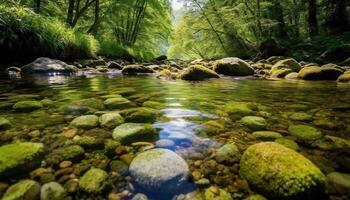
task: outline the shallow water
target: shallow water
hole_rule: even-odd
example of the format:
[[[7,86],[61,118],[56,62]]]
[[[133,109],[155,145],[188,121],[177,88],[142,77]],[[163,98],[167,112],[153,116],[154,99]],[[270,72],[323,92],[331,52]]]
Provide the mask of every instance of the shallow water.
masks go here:
[[[200,82],[194,82],[161,80],[151,76],[125,77],[118,75],[98,75],[100,76],[83,77],[41,76],[28,78],[14,79],[2,77],[0,81],[0,104],[1,112],[0,116],[5,117],[12,122],[13,127],[1,134],[1,145],[19,140],[44,142],[51,150],[61,145],[53,144],[48,135],[60,135],[66,128],[73,117],[62,112],[62,106],[68,105],[78,100],[92,98],[100,98],[104,95],[119,94],[141,106],[143,102],[150,100],[160,102],[163,106],[157,109],[164,114],[153,124],[158,130],[160,139],[168,139],[174,141],[173,145],[169,148],[181,155],[189,164],[191,172],[198,171],[210,180],[211,184],[226,188],[235,198],[240,199],[248,195],[251,191],[245,187],[237,172],[238,164],[236,163],[231,166],[218,164],[214,170],[228,171],[223,176],[206,174],[195,162],[199,160],[203,163],[210,159],[213,150],[226,143],[235,142],[242,151],[258,141],[250,136],[251,131],[242,126],[239,122],[230,120],[225,113],[224,105],[229,102],[242,102],[256,104],[268,120],[267,130],[277,131],[288,138],[288,125],[293,124],[304,124],[316,127],[325,134],[350,139],[350,85],[331,82],[313,81],[315,82],[299,81],[225,78]],[[335,157],[342,155],[337,152],[327,151],[313,147],[305,147],[301,145],[300,152],[314,162],[326,174],[333,171],[337,171],[349,173],[349,168],[343,161],[338,161]],[[54,104],[30,113],[16,113],[9,107],[18,100],[30,99],[41,100],[45,98],[52,100]],[[140,190],[137,186],[128,186],[123,179],[116,183],[116,188],[108,190],[99,196],[105,199],[112,191],[117,193],[126,190],[136,193]],[[204,122],[213,121],[222,125],[218,133],[208,133]],[[303,112],[311,115],[312,119],[301,121],[290,119],[290,115],[296,112]],[[28,133],[40,129],[41,137],[28,137]],[[324,125],[315,125],[316,120],[325,120],[332,124]],[[297,110],[299,104],[307,105],[307,109]],[[5,183],[14,183],[21,177],[12,177],[12,180]],[[72,194],[82,199],[88,196],[83,194]],[[157,198],[163,199],[172,197],[158,196]],[[132,149],[136,153],[141,149]],[[31,93],[32,96],[23,96]],[[110,160],[117,159],[112,156]],[[185,191],[177,191],[178,194]],[[112,129],[107,131],[112,133]],[[90,148],[90,152],[95,150]]]

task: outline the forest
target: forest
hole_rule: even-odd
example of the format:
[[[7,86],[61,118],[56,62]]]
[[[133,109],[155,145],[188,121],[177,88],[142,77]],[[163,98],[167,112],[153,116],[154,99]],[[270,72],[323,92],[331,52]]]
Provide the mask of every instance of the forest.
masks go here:
[[[350,0],[0,0],[0,200],[7,200],[350,200]]]

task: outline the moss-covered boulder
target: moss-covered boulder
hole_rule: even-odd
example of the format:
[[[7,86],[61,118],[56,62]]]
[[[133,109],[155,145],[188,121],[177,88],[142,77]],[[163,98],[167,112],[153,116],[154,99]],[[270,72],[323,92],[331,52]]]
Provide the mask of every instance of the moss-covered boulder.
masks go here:
[[[39,199],[40,195],[40,184],[32,180],[22,180],[22,181],[10,186],[6,191],[3,197],[2,196],[2,200],[35,200]]]
[[[114,113],[108,113],[104,114],[99,117],[99,121],[102,127],[109,128],[114,128],[119,125],[125,122],[122,116],[117,112],[112,112]]]
[[[38,101],[21,101],[17,102],[17,103],[13,105],[13,109],[18,112],[29,112],[39,109],[43,107],[42,103]]]
[[[109,109],[121,109],[131,107],[133,105],[132,102],[127,99],[122,97],[117,97],[119,98],[110,98],[105,100],[104,103],[105,107]]]
[[[216,150],[215,155],[215,160],[219,162],[227,162],[231,163],[239,160],[240,156],[241,156],[240,152],[238,148],[235,144],[231,143],[232,144],[227,144],[223,146]]]
[[[199,65],[195,65],[188,67],[186,70],[179,75],[179,78],[185,80],[203,80],[213,78],[219,78],[219,75],[214,71],[203,66]]]
[[[86,108],[93,111],[96,110],[103,110],[104,108],[103,100],[102,100],[95,98],[86,98],[88,99],[83,99],[76,101],[73,102],[72,105],[75,106]]]
[[[11,122],[7,119],[3,117],[0,117],[0,131],[2,130],[6,130],[11,128],[12,126]]]
[[[216,73],[231,76],[247,76],[252,75],[254,74],[254,70],[250,65],[250,64],[241,59],[234,57],[229,57],[219,60],[218,60],[214,63],[214,67],[213,68]]]
[[[306,125],[290,125],[288,129],[290,135],[295,136],[298,140],[307,141],[313,141],[319,139],[323,137],[323,135],[320,131],[313,127]]]
[[[134,64],[136,65],[129,65],[125,66],[122,70],[122,74],[127,75],[133,75],[149,73],[155,73],[155,71],[153,69],[146,67],[142,65]]]
[[[71,146],[62,147],[54,150],[49,154],[46,157],[45,161],[50,165],[56,165],[63,161],[77,161],[83,158],[84,156],[85,151],[84,150],[81,146],[77,145],[69,145]]]
[[[296,72],[300,71],[301,67],[301,66],[295,59],[289,58],[290,59],[286,59],[278,61],[272,68],[272,71],[277,70],[285,69],[289,69],[292,72]]]
[[[313,142],[312,141],[312,146],[317,147],[323,150],[330,150],[337,151],[337,150],[341,151],[350,152],[350,140],[345,139],[338,137],[326,135],[326,136],[323,137]]]
[[[287,76],[289,74],[293,72],[291,69],[283,68],[281,69],[272,69],[270,72],[271,77],[276,78],[283,78]]]
[[[157,138],[156,130],[151,124],[131,123],[125,123],[115,128],[113,132],[113,137],[114,139],[122,144],[130,144],[136,142],[144,141],[151,142],[155,141]]]
[[[333,172],[327,175],[327,191],[333,194],[345,194],[350,195],[350,174],[348,174],[337,172]]]
[[[28,170],[30,170],[40,164],[40,159],[44,152],[44,145],[41,143],[37,143],[25,142],[23,143],[16,143],[4,145],[0,147],[0,177],[4,177],[19,173]]]
[[[56,182],[51,182],[44,184],[41,188],[40,196],[40,200],[67,200],[69,199],[67,193],[61,184],[60,184]]]
[[[254,116],[245,116],[247,117],[243,117],[240,121],[242,124],[243,125],[254,131],[265,130],[267,125],[267,124],[266,120],[262,117]]]
[[[296,121],[302,121],[306,122],[311,121],[313,120],[313,116],[310,114],[303,112],[293,112],[295,113],[291,113],[289,116],[290,119]]]
[[[257,132],[253,132],[252,134],[256,139],[266,141],[274,141],[274,140],[279,138],[283,138],[283,137],[280,133],[272,131],[255,131]]]
[[[106,180],[108,179],[108,174],[103,170],[97,168],[93,168],[89,170],[80,178],[79,183],[79,187],[84,191],[90,193],[101,193],[106,186],[107,184]]]
[[[248,104],[241,102],[230,102],[226,104],[223,109],[228,115],[232,120],[237,120],[245,116],[247,116],[253,114],[253,112],[252,107]]]
[[[124,117],[126,122],[141,123],[154,123],[159,115],[160,113],[156,110],[155,110],[151,108],[139,107],[137,108],[133,108],[121,111],[121,115]]]
[[[81,116],[74,119],[69,125],[77,128],[87,129],[91,129],[97,127],[99,124],[99,118],[97,116],[93,115],[84,115],[86,116]]]
[[[325,67],[312,66],[308,67],[304,67],[304,68],[300,70],[299,75],[300,78],[304,80],[337,80],[339,76],[340,76],[344,73],[341,70],[333,67]]]
[[[249,184],[252,188],[270,199],[316,199],[324,192],[325,177],[319,169],[310,161],[300,154],[295,151],[273,142],[263,142],[250,146],[244,153],[240,162],[240,175],[247,180]]]
[[[162,109],[166,107],[164,104],[156,101],[147,101],[143,103],[142,106],[145,107],[156,109]]]
[[[293,73],[288,73],[285,77],[285,79],[290,80],[294,80],[299,79],[299,73],[295,72],[291,72]]]

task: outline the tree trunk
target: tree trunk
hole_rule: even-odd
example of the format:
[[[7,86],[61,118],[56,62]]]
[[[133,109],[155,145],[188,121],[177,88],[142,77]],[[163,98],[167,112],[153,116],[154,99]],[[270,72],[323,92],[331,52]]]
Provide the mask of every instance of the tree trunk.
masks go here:
[[[94,19],[94,21],[90,28],[89,27],[88,33],[92,33],[98,31],[96,30],[99,23],[99,13],[100,7],[99,9],[100,0],[96,0],[95,3]]]
[[[35,8],[36,9],[34,9],[36,13],[40,13],[41,5],[41,0],[34,0]]]
[[[309,33],[310,39],[318,34],[318,26],[317,13],[316,0],[309,0],[308,3],[308,17]]]
[[[341,33],[350,30],[350,23],[348,18],[349,18],[347,10],[347,6],[349,2],[350,1],[344,0],[331,0],[331,4],[335,7],[333,12],[329,18],[327,24],[332,33]]]
[[[73,16],[74,14],[75,0],[69,0],[68,8],[67,17],[67,22],[66,20],[67,25],[72,26]]]

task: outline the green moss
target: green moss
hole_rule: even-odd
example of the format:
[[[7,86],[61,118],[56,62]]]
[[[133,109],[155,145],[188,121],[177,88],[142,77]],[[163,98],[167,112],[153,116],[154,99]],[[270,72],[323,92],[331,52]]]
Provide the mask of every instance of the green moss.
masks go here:
[[[141,142],[145,141],[150,142],[154,142],[157,138],[156,131],[151,124],[130,123],[125,123],[115,128],[113,132],[113,137],[114,139],[122,144],[130,144],[136,142]]]
[[[282,138],[283,137],[280,133],[272,131],[255,131],[257,132],[253,132],[252,135],[257,139],[267,141],[272,141],[278,138]]]
[[[117,98],[112,98],[106,99],[104,102],[104,106],[105,104],[106,108],[111,109],[119,109],[123,108],[130,107],[132,106],[132,102],[125,98],[121,97]]]
[[[289,117],[291,119],[297,121],[311,121],[313,120],[313,116],[307,113],[301,112],[294,112],[296,113],[292,113]]]
[[[179,78],[185,80],[203,80],[213,78],[219,78],[219,75],[215,72],[203,66],[199,65],[195,65],[188,67],[186,70],[179,75]]]
[[[287,139],[283,138],[277,138],[275,141],[275,142],[280,144],[286,147],[294,150],[297,151],[299,150],[299,145],[295,142],[292,140]]]
[[[36,182],[32,180],[23,180],[9,187],[3,197],[2,200],[14,200],[37,199],[39,198],[40,190],[40,185]]]
[[[203,199],[208,200],[233,200],[233,199],[230,194],[231,193],[229,193],[222,189],[217,189],[220,191],[217,193],[215,193],[209,188],[205,190],[204,194],[205,198]]]
[[[80,178],[79,183],[80,188],[89,193],[98,193],[102,191],[105,187],[107,185],[106,183],[107,177],[108,179],[108,174],[104,171],[100,169],[96,168],[93,168],[88,171]]]
[[[254,69],[246,62],[245,61],[238,58],[233,57],[231,58],[226,58],[216,61],[215,61],[213,69],[216,73],[231,76],[246,76],[253,75],[254,73]]]
[[[256,116],[245,116],[247,117],[243,117],[240,122],[245,126],[254,131],[264,130],[266,128],[267,124],[266,120],[264,118]]]
[[[111,112],[113,113],[109,113],[103,114],[103,115],[99,117],[99,121],[102,127],[110,128],[114,128],[119,125],[125,122],[124,121],[123,117],[120,114],[116,112]]]
[[[224,110],[229,116],[232,120],[236,120],[241,118],[241,117],[253,114],[253,112],[252,107],[248,104],[241,102],[229,102],[231,103],[227,103],[224,107]]]
[[[290,69],[284,68],[280,69],[272,69],[270,73],[271,75],[271,77],[278,78],[283,78],[288,75],[288,74],[294,72]]]
[[[299,77],[305,80],[337,80],[339,76],[343,74],[343,72],[339,69],[332,67],[324,67],[312,66],[308,67],[305,67],[299,71]]]
[[[249,182],[250,186],[266,196],[275,199],[284,199],[303,198],[316,199],[318,195],[322,193],[325,182],[325,177],[319,169],[310,161],[300,154],[295,151],[273,142],[263,142],[250,146],[244,153],[241,159],[240,166],[240,175]]]
[[[290,134],[291,135],[297,137],[297,139],[305,141],[311,141],[316,140],[322,138],[323,134],[315,128],[310,126],[304,125],[292,125],[290,126],[289,126],[288,130]]]
[[[121,115],[124,117],[126,122],[143,123],[151,123],[155,122],[158,116],[159,116],[159,112],[156,110],[149,108],[140,107],[138,108],[133,108],[121,111]]]
[[[284,69],[289,69],[291,73],[292,72],[296,72],[300,71],[301,67],[301,66],[296,60],[292,59],[284,59],[279,61],[272,67],[272,71]]]
[[[165,105],[159,102],[153,101],[147,101],[143,103],[143,107],[153,108],[154,109],[161,109],[165,108]]]
[[[11,122],[7,119],[2,117],[0,117],[0,131],[2,130],[6,130],[12,127],[12,126]]]
[[[43,107],[42,103],[41,103],[38,101],[20,101],[16,103],[13,107],[13,109],[19,112],[29,112],[39,109]]]
[[[99,124],[99,118],[97,116],[93,115],[84,115],[86,116],[81,116],[74,119],[69,125],[77,128],[89,129],[97,127]]]
[[[81,146],[77,145],[70,145],[72,146],[63,147],[53,150],[51,153],[46,156],[46,162],[49,164],[58,164],[63,161],[68,160],[73,161],[78,160],[84,156],[84,150]]]
[[[4,145],[0,147],[0,175],[4,175],[5,174],[9,171],[33,161],[37,157],[43,153],[44,149],[44,145],[41,143],[33,143],[28,142],[24,143],[16,143],[12,144]]]

